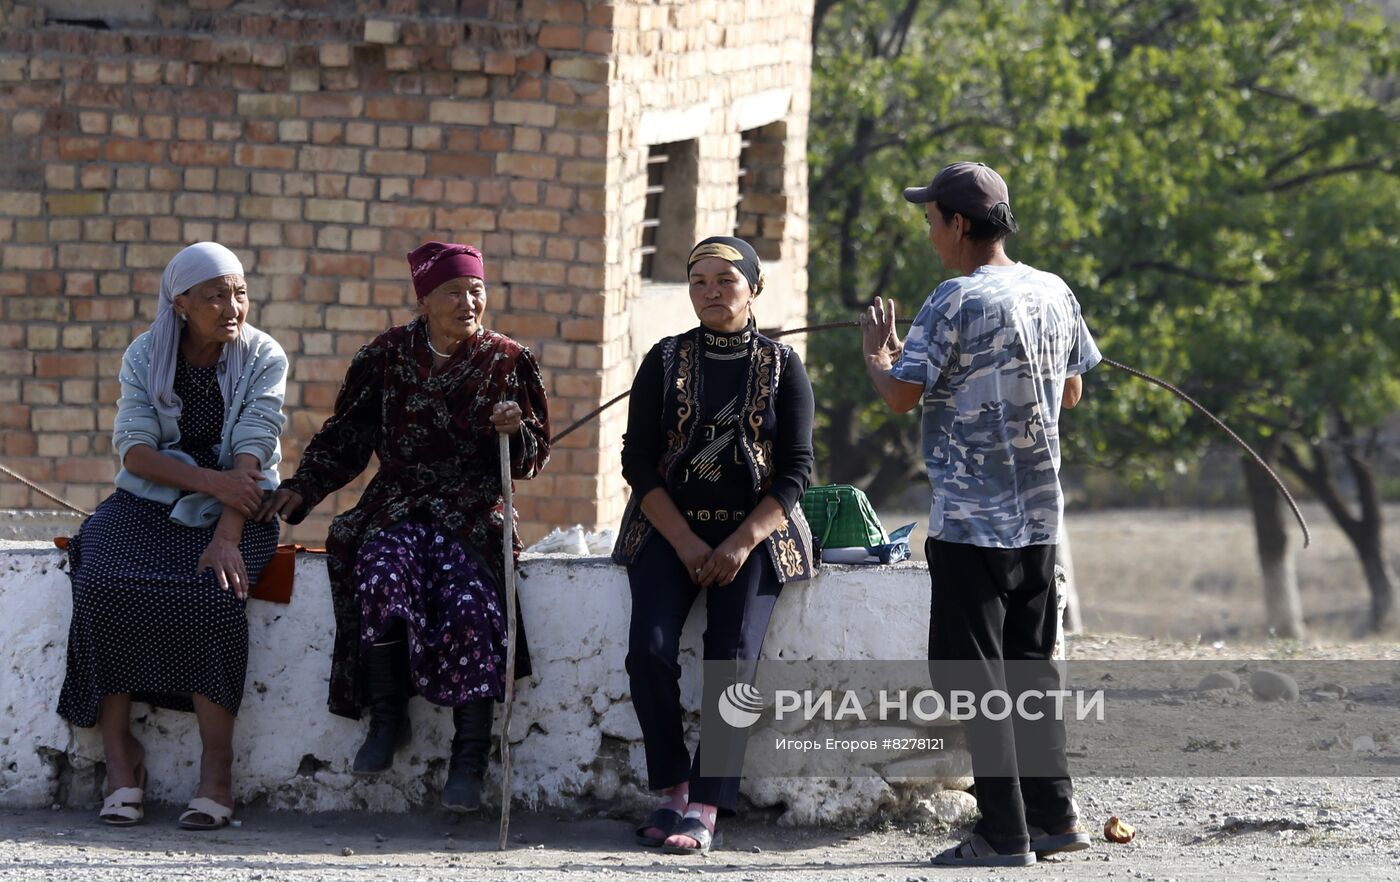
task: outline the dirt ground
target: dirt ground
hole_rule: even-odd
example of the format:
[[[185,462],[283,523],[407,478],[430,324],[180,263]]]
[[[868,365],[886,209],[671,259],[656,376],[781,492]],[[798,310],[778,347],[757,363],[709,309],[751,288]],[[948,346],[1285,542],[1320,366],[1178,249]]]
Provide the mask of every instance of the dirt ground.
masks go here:
[[[166,882],[170,880],[476,880],[648,880],[692,875],[730,882],[777,882],[781,880],[1005,880],[1024,879],[1204,882],[1208,880],[1400,880],[1399,786],[1395,779],[1357,781],[1306,779],[1086,779],[1077,783],[1083,817],[1099,827],[1113,813],[1137,826],[1137,838],[1128,845],[1109,844],[1097,835],[1092,849],[1016,870],[953,870],[929,867],[927,857],[952,843],[966,828],[903,827],[874,820],[863,830],[785,829],[753,819],[723,824],[720,846],[705,858],[668,856],[632,847],[628,821],[603,819],[563,821],[544,815],[514,815],[510,849],[498,852],[495,818],[453,823],[436,813],[408,816],[336,814],[296,815],[255,810],[242,813],[241,826],[206,835],[177,830],[174,807],[159,807],[143,827],[121,830],[98,827],[88,812],[19,812],[0,815],[0,879]]]

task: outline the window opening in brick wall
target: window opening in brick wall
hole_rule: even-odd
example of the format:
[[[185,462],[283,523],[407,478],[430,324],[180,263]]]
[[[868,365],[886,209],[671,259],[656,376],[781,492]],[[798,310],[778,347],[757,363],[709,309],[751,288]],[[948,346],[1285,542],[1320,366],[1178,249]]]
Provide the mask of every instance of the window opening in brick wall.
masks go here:
[[[74,18],[57,18],[48,20],[48,24],[81,27],[97,30],[111,30],[110,25],[106,21],[101,19],[85,18],[78,19]]]
[[[775,123],[742,132],[736,212],[735,235],[751,243],[760,257],[765,260],[781,259],[781,245],[785,229],[788,201],[784,191],[786,122]]]
[[[647,171],[646,200],[644,214],[641,251],[642,257],[641,275],[645,281],[653,278],[657,231],[660,224],[660,210],[661,198],[664,192],[664,171],[670,155],[665,151],[670,145],[653,145],[649,150],[646,167]]]
[[[747,188],[746,180],[749,176],[748,168],[749,152],[752,143],[749,132],[743,132],[741,136],[741,140],[737,181],[738,179],[735,222],[732,235],[742,238],[740,216],[743,210],[743,203]]]
[[[646,166],[647,174],[641,248],[641,278],[646,281],[686,282],[685,259],[693,243],[698,175],[698,146],[694,140],[653,145],[649,148]]]
[[[47,24],[61,25],[99,30],[110,30],[120,27],[125,23],[154,21],[156,14],[157,0],[27,0],[27,4],[45,8]]]

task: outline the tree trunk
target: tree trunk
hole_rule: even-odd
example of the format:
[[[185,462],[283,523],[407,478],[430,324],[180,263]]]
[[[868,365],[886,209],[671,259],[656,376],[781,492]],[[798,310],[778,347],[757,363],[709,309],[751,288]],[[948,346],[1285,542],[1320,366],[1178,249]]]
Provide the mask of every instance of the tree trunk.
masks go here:
[[[1373,471],[1357,447],[1356,440],[1345,423],[1338,419],[1344,452],[1343,457],[1354,483],[1359,502],[1359,516],[1351,514],[1332,475],[1325,452],[1320,445],[1310,447],[1311,463],[1305,462],[1292,448],[1285,445],[1280,451],[1281,460],[1289,470],[1301,478],[1323,503],[1344,532],[1360,559],[1371,600],[1370,629],[1378,633],[1395,623],[1394,575],[1385,558],[1383,536],[1383,512]]]
[[[1376,632],[1389,628],[1395,622],[1394,597],[1395,574],[1385,559],[1379,537],[1381,524],[1378,519],[1375,524],[1365,524],[1366,531],[1376,538],[1367,537],[1356,546],[1361,561],[1371,599],[1371,629]]]
[[[1244,474],[1256,530],[1256,544],[1263,582],[1267,627],[1279,637],[1302,638],[1304,631],[1294,556],[1289,546],[1283,501],[1269,477],[1251,458],[1243,457]]]

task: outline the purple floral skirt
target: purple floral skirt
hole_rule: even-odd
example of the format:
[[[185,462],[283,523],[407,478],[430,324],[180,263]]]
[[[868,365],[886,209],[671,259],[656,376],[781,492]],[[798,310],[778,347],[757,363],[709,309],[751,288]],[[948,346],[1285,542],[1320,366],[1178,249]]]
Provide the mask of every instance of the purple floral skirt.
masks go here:
[[[361,547],[354,576],[360,602],[362,651],[393,632],[396,619],[406,623],[413,690],[435,704],[454,707],[481,698],[503,699],[507,634],[504,614],[493,582],[485,568],[442,528],[412,520],[395,524],[371,538]]]

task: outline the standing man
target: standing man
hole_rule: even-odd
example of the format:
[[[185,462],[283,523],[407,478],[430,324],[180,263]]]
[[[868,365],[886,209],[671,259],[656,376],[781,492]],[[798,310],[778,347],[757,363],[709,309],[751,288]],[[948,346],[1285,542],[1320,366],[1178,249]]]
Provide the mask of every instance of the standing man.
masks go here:
[[[1055,555],[1063,511],[1058,423],[1061,406],[1074,407],[1083,395],[1080,375],[1102,360],[1071,291],[1062,279],[1008,258],[1003,241],[1018,230],[1004,179],[983,163],[960,162],[944,167],[929,186],[905,189],[905,199],[924,208],[931,244],[945,267],[959,275],[940,284],[923,305],[902,345],[896,331],[895,304],[877,299],[862,319],[866,368],[879,395],[896,412],[907,412],[923,401],[922,448],[933,493],[926,550],[932,586],[929,661],[977,661],[950,678],[942,667],[938,685],[985,690],[1059,689],[1058,672],[1050,661],[1057,627]],[[1089,836],[1080,830],[1064,750],[1064,726],[1046,701],[1044,718],[1034,725],[1018,713],[999,723],[978,717],[966,723],[981,818],[968,840],[934,857],[935,865],[1018,866],[1034,863],[1037,855],[1088,848]]]

